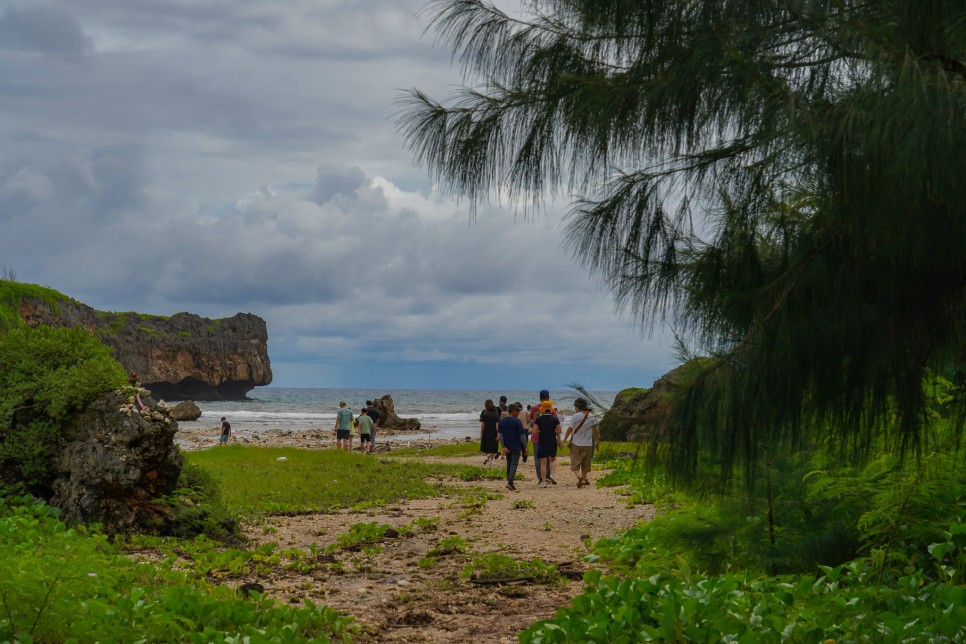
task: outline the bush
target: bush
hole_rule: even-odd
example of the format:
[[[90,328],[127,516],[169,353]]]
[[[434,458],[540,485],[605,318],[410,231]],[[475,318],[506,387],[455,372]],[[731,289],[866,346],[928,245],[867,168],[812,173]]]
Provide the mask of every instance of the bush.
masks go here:
[[[0,336],[0,457],[3,482],[21,483],[33,489],[47,476],[50,447],[57,438],[63,425],[73,413],[83,408],[102,393],[123,386],[127,380],[123,368],[111,355],[110,349],[80,328],[54,328],[42,326],[35,328],[15,328]]]

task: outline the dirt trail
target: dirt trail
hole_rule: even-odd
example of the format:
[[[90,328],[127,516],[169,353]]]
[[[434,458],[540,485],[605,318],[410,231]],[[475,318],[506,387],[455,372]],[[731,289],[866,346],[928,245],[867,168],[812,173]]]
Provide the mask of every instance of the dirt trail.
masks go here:
[[[536,557],[564,568],[586,571],[584,539],[611,536],[651,517],[650,506],[627,507],[620,496],[621,488],[599,488],[594,484],[578,489],[566,457],[559,459],[555,487],[537,488],[532,462],[520,465],[525,480],[517,482],[517,494],[506,489],[504,480],[452,484],[461,491],[446,497],[410,501],[367,511],[271,518],[265,523],[247,528],[248,536],[255,543],[277,542],[282,548],[322,546],[335,542],[352,524],[376,521],[400,529],[419,519],[439,518],[435,526],[415,530],[412,536],[381,541],[381,552],[371,556],[358,552],[337,552],[341,572],[284,573],[270,579],[257,579],[271,596],[298,604],[306,598],[353,616],[362,623],[370,640],[384,642],[515,642],[517,633],[536,620],[549,618],[582,590],[580,579],[554,585],[527,583],[489,586],[475,584],[459,576],[474,554],[501,553],[520,560]],[[437,565],[421,568],[417,563],[444,538],[456,535],[467,541],[468,553],[439,556]],[[480,465],[479,457],[439,458],[439,462]],[[467,494],[482,487],[491,498],[486,500],[482,494]],[[602,470],[591,472],[592,481],[602,474]]]

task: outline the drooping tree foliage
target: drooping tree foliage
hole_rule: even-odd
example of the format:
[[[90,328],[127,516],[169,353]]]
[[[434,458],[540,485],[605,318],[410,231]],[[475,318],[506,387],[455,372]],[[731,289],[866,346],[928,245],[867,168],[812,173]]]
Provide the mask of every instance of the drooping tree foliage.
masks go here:
[[[878,437],[892,441],[897,453],[918,452],[930,443],[923,426],[925,374],[952,369],[966,344],[966,2],[922,0],[524,0],[520,14],[507,15],[483,0],[437,0],[427,6],[432,28],[465,71],[465,86],[443,103],[414,90],[405,97],[400,126],[415,156],[442,186],[476,203],[499,195],[529,205],[551,194],[575,194],[568,242],[590,268],[615,290],[620,305],[646,323],[668,320],[702,351],[718,357],[711,369],[692,386],[667,430],[675,473],[693,476],[706,461],[720,464],[724,474],[760,461],[765,451],[817,440],[857,457]]]

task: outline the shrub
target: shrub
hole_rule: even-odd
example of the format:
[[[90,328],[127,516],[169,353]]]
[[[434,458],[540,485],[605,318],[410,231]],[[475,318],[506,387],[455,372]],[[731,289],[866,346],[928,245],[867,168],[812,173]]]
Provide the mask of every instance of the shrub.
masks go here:
[[[123,368],[111,355],[110,349],[80,328],[54,328],[41,326],[37,328],[15,328],[0,336],[0,460],[3,464],[1,477],[7,482],[22,483],[31,488],[42,482],[48,471],[49,450],[70,415],[86,406],[101,393],[123,386],[127,380]]]

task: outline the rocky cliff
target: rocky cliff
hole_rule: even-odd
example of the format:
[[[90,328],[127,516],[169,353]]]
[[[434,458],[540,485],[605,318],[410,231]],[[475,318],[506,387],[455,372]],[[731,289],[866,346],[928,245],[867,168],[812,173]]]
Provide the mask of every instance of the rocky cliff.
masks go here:
[[[272,383],[272,374],[267,349],[267,328],[263,319],[251,314],[241,313],[229,318],[211,319],[188,313],[178,313],[169,317],[127,313],[102,312],[65,297],[25,295],[19,298],[18,309],[20,317],[29,325],[79,326],[95,334],[113,350],[114,355],[127,371],[136,371],[141,384],[152,392],[155,398],[167,400],[243,400],[252,388]]]

